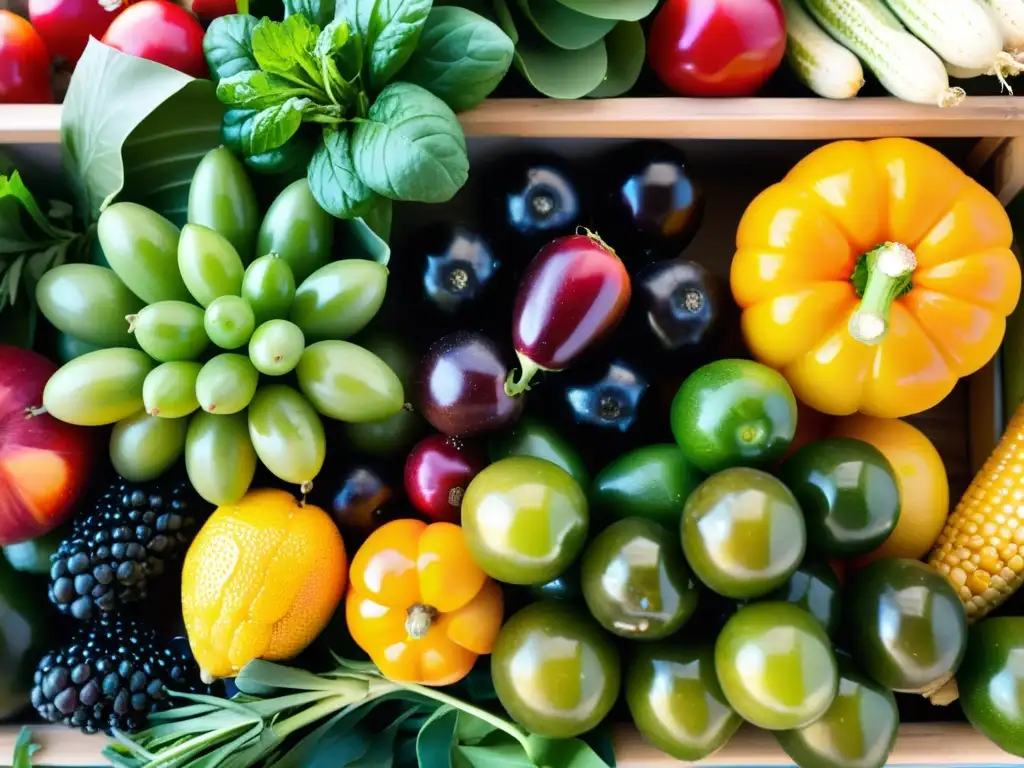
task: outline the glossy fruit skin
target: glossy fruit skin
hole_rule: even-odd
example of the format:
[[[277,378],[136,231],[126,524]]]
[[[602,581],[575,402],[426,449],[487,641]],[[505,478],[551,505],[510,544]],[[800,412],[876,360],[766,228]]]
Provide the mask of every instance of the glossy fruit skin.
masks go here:
[[[304,334],[296,325],[285,320],[271,320],[259,326],[254,332],[249,344],[249,358],[258,371],[266,375],[279,376],[290,372],[297,364],[305,348]]]
[[[229,415],[240,412],[249,406],[256,392],[259,378],[259,374],[247,356],[239,354],[223,353],[212,358],[204,364],[197,377],[195,387],[196,398],[202,410],[212,414]]]
[[[1018,757],[1024,756],[1024,705],[1021,682],[1022,674],[1019,662],[1024,644],[1024,617],[995,616],[970,627],[967,652],[956,674],[960,705],[971,725],[1004,750]]]
[[[94,463],[95,447],[91,431],[59,420],[50,414],[40,413],[27,416],[26,409],[37,408],[42,404],[45,385],[58,368],[37,352],[0,344],[0,545],[12,544],[46,534],[67,519],[87,488]]]
[[[566,601],[577,606],[583,605],[583,595],[580,570],[577,563],[551,581],[529,587],[529,594],[535,601],[548,600],[555,600]]]
[[[775,736],[780,745],[797,764],[809,768],[883,768],[894,746],[899,726],[899,714],[893,694],[859,670],[847,656],[840,654],[837,658],[839,673],[838,692],[831,706],[820,719],[802,728],[788,731],[776,731]]]
[[[930,691],[956,672],[967,648],[967,627],[965,613],[956,593],[944,577],[922,562],[900,558],[874,561],[847,582],[844,615],[849,626],[848,637],[855,662],[878,682],[895,692],[918,693]]]
[[[64,422],[86,426],[100,426],[114,423],[135,413],[143,408],[142,393],[144,379],[156,363],[141,350],[126,348],[109,348],[86,354],[64,365],[46,382],[42,399],[47,412]]]
[[[580,487],[565,471],[548,461],[524,456],[500,460],[480,472],[468,486],[462,502],[462,524],[472,556],[490,576],[505,583],[527,585],[546,583],[564,572],[582,551],[588,531],[589,519],[586,496]],[[547,530],[547,536],[542,539],[537,536],[537,530]]]
[[[636,275],[634,282],[644,325],[657,347],[667,352],[699,352],[714,339],[720,326],[723,313],[729,305],[729,300],[718,278],[696,262],[676,258],[650,264]]]
[[[255,450],[263,464],[280,479],[304,487],[310,485],[322,468],[325,457],[325,434],[322,421],[311,405],[296,391],[287,385],[262,385],[253,398],[248,410],[249,435]]]
[[[32,26],[42,39],[50,56],[63,58],[67,64],[73,67],[84,51],[90,37],[95,37],[98,41],[124,6],[119,6],[113,10],[108,10],[98,3],[87,0],[31,0],[28,4],[28,15]]]
[[[240,295],[244,271],[243,262],[234,246],[227,238],[210,228],[199,224],[189,223],[184,226],[179,239],[177,256],[179,270],[190,293],[201,306],[207,307],[217,298],[228,295],[235,296]]]
[[[615,646],[592,618],[560,601],[542,601],[523,608],[507,621],[499,634],[491,659],[492,678],[499,701],[513,719],[532,733],[551,738],[572,738],[593,729],[606,717],[617,699],[621,685],[621,662]]]
[[[417,288],[418,298],[431,310],[444,317],[465,318],[488,312],[487,300],[492,297],[494,283],[505,275],[495,249],[486,236],[465,226],[438,223],[416,234],[413,241],[415,245],[415,265],[419,276]]]
[[[576,424],[594,427],[599,429],[627,433],[637,424],[645,398],[651,386],[646,374],[630,361],[616,357],[605,366],[596,368],[590,375],[583,375],[564,388],[562,394],[569,413]]]
[[[102,42],[123,52],[168,66],[194,78],[206,78],[209,73],[202,46],[204,31],[196,18],[183,8],[163,0],[142,0],[125,9],[110,25],[102,38]]]
[[[215,415],[200,411],[191,417],[186,438],[185,449],[186,468],[190,482],[198,493],[209,503],[221,506],[238,502],[248,491],[254,477],[257,463],[257,455],[249,436],[247,415],[243,413],[228,415]]]
[[[39,34],[27,20],[7,10],[0,10],[0,98],[0,104],[37,103],[49,103],[53,101],[50,79],[50,57],[46,45]]]
[[[570,474],[582,488],[590,488],[590,475],[577,450],[551,427],[543,422],[531,417],[525,417],[518,422],[507,432],[493,436],[488,441],[488,453],[492,462],[514,456],[530,456],[552,462]]]
[[[487,464],[480,446],[455,438],[449,438],[443,435],[432,435],[422,440],[413,447],[407,458],[404,469],[404,486],[410,502],[414,507],[432,521],[457,523],[460,518],[462,500],[469,483]]]
[[[268,254],[255,259],[246,269],[242,280],[241,295],[253,309],[257,325],[272,319],[287,319],[296,290],[295,279],[288,262],[276,254]]]
[[[748,360],[724,359],[702,366],[684,381],[672,402],[670,418],[673,434],[687,458],[703,471],[710,474],[734,466],[772,467],[783,457],[795,434],[797,412],[795,398],[786,380],[770,368]]]
[[[104,255],[111,267],[130,290],[147,304],[168,300],[190,302],[192,298],[180,275],[177,262],[177,249],[180,232],[173,223],[153,211],[135,203],[124,202],[111,205],[102,212],[97,223],[97,236]]]
[[[716,752],[730,740],[742,723],[742,718],[731,708],[722,691],[715,672],[713,647],[709,645],[679,645],[673,642],[633,645],[633,656],[624,678],[626,699],[632,719],[640,732],[650,743],[678,760],[689,761],[701,760]]]
[[[730,704],[745,720],[768,730],[790,730],[807,725],[823,715],[834,700],[838,686],[838,669],[831,642],[816,619],[795,605],[778,602],[759,602],[742,608],[726,622],[715,644],[715,669],[723,691]]]
[[[491,170],[486,188],[494,191],[493,200],[489,205],[493,221],[489,228],[496,232],[504,232],[522,241],[532,242],[571,233],[582,220],[583,201],[579,185],[559,156],[542,155],[515,155],[504,158]]]
[[[611,520],[636,516],[660,523],[673,530],[679,526],[685,501],[701,482],[704,476],[687,460],[677,445],[666,443],[645,446],[626,453],[606,466],[595,478],[590,496],[595,512]]]
[[[151,415],[163,418],[176,419],[189,415],[200,407],[195,394],[195,384],[202,367],[201,363],[189,361],[163,363],[150,371],[143,382],[143,396],[144,410]]]
[[[224,349],[236,349],[248,343],[255,329],[255,315],[248,303],[238,296],[226,295],[213,300],[207,308],[204,318],[204,329],[211,342]]]
[[[444,521],[430,525],[416,520],[396,520],[372,532],[352,560],[351,586],[346,603],[346,623],[354,641],[369,654],[384,675],[395,680],[435,686],[453,685],[467,675],[480,655],[491,653],[503,618],[503,598],[501,588],[487,577],[469,555],[462,528]],[[416,626],[416,612],[423,623]]]
[[[306,278],[297,288],[290,312],[290,320],[297,325],[311,342],[348,338],[363,329],[377,313],[383,302],[387,285],[388,269],[383,265],[364,259],[345,259],[325,265]]]
[[[261,255],[276,253],[290,265],[297,285],[330,260],[334,237],[334,219],[316,203],[311,193],[308,182],[304,176],[284,189],[273,202],[264,217],[258,233],[256,252]]]
[[[691,494],[684,507],[681,529],[683,547],[687,560],[700,580],[718,594],[735,599],[744,599],[762,596],[781,586],[792,576],[802,560],[806,549],[806,529],[800,508],[792,494],[780,481],[763,471],[746,468],[732,468],[710,476]]]
[[[737,97],[754,95],[780,66],[786,47],[785,19],[778,0],[746,0],[742,3],[734,3],[729,0],[669,0],[655,17],[648,40],[648,60],[653,70],[667,87],[678,95],[694,97]]]
[[[896,527],[900,512],[900,496],[896,478],[891,466],[882,453],[866,442],[848,438],[829,438],[803,447],[787,459],[778,472],[778,476],[792,491],[804,513],[808,537],[808,550],[820,556],[843,558],[868,552],[883,543]]]
[[[333,495],[329,511],[341,530],[367,534],[383,524],[382,510],[393,497],[393,491],[374,469],[366,466],[356,465],[345,470],[341,475],[337,490]]]
[[[458,331],[442,338],[430,346],[420,363],[414,387],[415,406],[435,429],[451,437],[463,437],[500,429],[514,423],[522,413],[525,401],[520,397],[510,397],[504,389],[508,370],[495,343],[479,332]]]
[[[346,341],[324,341],[307,346],[296,368],[299,386],[305,396],[320,414],[345,422],[362,422],[375,421],[392,416],[403,408],[405,400],[404,389],[396,374],[378,357],[368,350]]]
[[[581,562],[581,577],[584,597],[590,612],[606,630],[622,637],[638,640],[658,640],[672,635],[690,619],[697,607],[700,589],[672,532],[658,523],[640,518],[628,518],[615,522],[603,531],[588,545]]]
[[[254,251],[257,231],[260,224],[259,209],[254,190],[243,166],[229,148],[221,146],[212,150],[202,159],[197,167],[189,189],[188,212],[188,223],[204,226],[216,231],[230,242],[244,264],[249,264],[256,255]]]
[[[171,300],[149,304],[134,315],[128,316],[129,330],[134,334],[136,342],[150,357],[159,362],[167,362],[196,359],[204,352],[209,343],[204,327],[204,314],[202,309],[190,303]]]
[[[765,600],[788,602],[801,608],[816,618],[830,637],[835,638],[839,632],[842,612],[842,598],[840,582],[834,570],[826,564],[812,559],[806,559],[781,587],[765,596]]]
[[[188,424],[188,419],[172,419],[153,416],[141,410],[136,414],[120,421],[113,428],[110,438],[110,458],[115,471],[122,477],[132,482],[146,482],[158,478],[172,466],[183,454]]]
[[[36,284],[35,297],[40,310],[47,320],[59,330],[73,335],[79,340],[102,347],[133,346],[135,341],[129,332],[125,316],[137,313],[144,305],[124,284],[111,269],[89,264],[64,264],[46,271]]]

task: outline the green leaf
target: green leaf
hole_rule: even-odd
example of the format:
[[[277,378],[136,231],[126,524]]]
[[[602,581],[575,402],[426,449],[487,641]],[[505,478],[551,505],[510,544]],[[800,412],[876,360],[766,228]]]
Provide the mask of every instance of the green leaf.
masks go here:
[[[557,47],[570,50],[578,50],[592,45],[606,36],[616,24],[616,20],[596,17],[587,13],[581,13],[553,0],[517,0],[519,8],[538,32]]]
[[[32,755],[41,749],[41,745],[31,742],[31,732],[29,728],[23,727],[20,731],[14,745],[14,750],[12,768],[31,768],[32,762]]]
[[[399,82],[388,86],[380,95],[369,111],[368,119],[357,124],[352,138],[352,157],[358,174],[365,184],[379,194],[397,200],[437,203],[448,202],[467,181],[469,164],[465,138],[456,116],[443,101],[419,86],[409,83]]]
[[[13,195],[0,196],[0,256],[7,254],[19,254],[39,247],[41,238],[39,233],[34,232],[26,228],[27,222],[24,215],[24,207],[19,199]],[[5,262],[0,258],[0,266]]]
[[[353,27],[363,38],[364,43],[369,90],[380,91],[395,77],[415,51],[424,25],[432,5],[432,0],[347,0],[347,17]]]
[[[347,45],[351,36],[351,29],[349,23],[343,17],[332,21],[323,28],[317,40],[314,54],[319,58],[332,56]]]
[[[292,97],[282,103],[262,110],[252,119],[251,132],[247,135],[248,143],[243,143],[243,152],[247,155],[259,155],[281,147],[297,132],[302,123],[303,113],[314,104],[308,99]]]
[[[342,240],[340,250],[354,258],[364,258],[385,265],[389,263],[391,250],[388,244],[378,232],[362,217],[344,222]],[[391,201],[384,198],[377,198],[387,203],[389,209]],[[390,224],[390,216],[380,216],[389,220],[385,223]]]
[[[339,129],[326,127],[323,132],[323,139],[313,156],[308,168],[308,178],[312,194],[321,208],[337,218],[349,219],[358,217],[368,213],[377,197],[376,193],[361,180],[354,167],[350,149],[351,133],[346,125]]]
[[[304,670],[262,660],[255,660],[245,665],[237,676],[235,682],[240,691],[259,696],[266,696],[274,691],[283,689],[305,691],[338,691],[339,681],[329,679]]]
[[[19,202],[41,233],[50,238],[55,239],[68,236],[69,232],[55,227],[39,206],[35,198],[23,182],[18,171],[14,169],[8,177],[0,176],[0,197],[11,196]]]
[[[595,17],[618,20],[639,21],[651,14],[657,5],[658,0],[553,0],[572,10]]]
[[[646,54],[646,43],[642,25],[634,21],[623,21],[618,23],[605,40],[608,58],[608,70],[605,78],[599,86],[586,95],[592,98],[609,98],[624,95],[635,85],[642,71]]]
[[[256,62],[262,70],[289,79],[298,84],[307,84],[319,88],[323,87],[322,72],[315,55],[316,43],[321,30],[314,26],[303,15],[293,15],[281,22],[275,22],[265,18],[260,21],[252,32],[252,45]]]
[[[587,744],[579,739],[552,739],[532,734],[527,739],[527,752],[534,763],[538,765],[560,766],[558,768],[608,768],[608,764]]]
[[[390,768],[393,764],[395,741],[397,735],[404,721],[417,714],[418,707],[412,707],[403,712],[385,729],[373,737],[368,749],[360,758],[350,764],[351,768]],[[325,763],[323,768],[331,768],[335,763]]]
[[[515,44],[519,44],[519,35],[516,23],[506,0],[493,0],[495,15],[500,26]]]
[[[460,714],[458,710],[449,705],[442,705],[427,720],[420,729],[416,739],[416,754],[419,765],[440,768],[451,765],[451,755]]]
[[[216,90],[218,99],[229,108],[260,110],[279,104],[292,97],[303,97],[310,93],[309,89],[298,87],[283,78],[258,70],[246,70],[220,80]]]
[[[456,738],[459,744],[468,745],[475,745],[496,731],[496,727],[487,721],[465,712],[460,712],[456,732]]]
[[[446,6],[433,8],[429,15],[417,48],[402,72],[402,79],[421,86],[443,100],[457,113],[475,107],[490,95],[506,75],[513,59],[515,46],[510,37],[491,21],[467,9]]]
[[[297,14],[302,15],[312,23],[322,28],[335,18],[336,10],[336,0],[284,0],[285,18]]]
[[[392,200],[377,195],[370,210],[362,219],[370,228],[376,236],[385,246],[390,239],[392,229],[393,211],[394,205]],[[386,254],[377,254],[370,257],[374,260],[386,264],[390,254],[389,248]],[[382,262],[380,255],[385,256]]]
[[[453,765],[459,768],[536,768],[535,764],[526,754],[522,746],[510,736],[493,745],[485,746],[470,746],[456,745],[453,750]],[[560,768],[566,767],[554,763]]]
[[[575,99],[583,97],[601,84],[608,70],[607,50],[603,39],[581,50],[566,50],[555,47],[532,29],[521,29],[521,37],[516,50],[515,63],[520,72],[537,90],[548,97],[560,99]]]
[[[246,70],[254,70],[258,67],[253,53],[251,39],[252,33],[258,23],[256,17],[246,14],[232,14],[215,19],[210,23],[203,40],[203,49],[211,74],[215,80],[226,78]]]
[[[62,111],[61,138],[63,165],[76,199],[79,214],[91,223],[114,198],[134,201],[152,208],[178,223],[187,207],[188,187],[201,158],[220,143],[220,124],[223,111],[210,81],[195,79],[160,64],[125,54],[91,39],[76,67]]]

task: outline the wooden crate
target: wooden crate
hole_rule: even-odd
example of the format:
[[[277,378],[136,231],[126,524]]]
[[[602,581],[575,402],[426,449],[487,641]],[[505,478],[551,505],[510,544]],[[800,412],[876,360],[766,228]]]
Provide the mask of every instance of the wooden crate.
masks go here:
[[[739,216],[755,194],[780,178],[793,163],[816,146],[834,139],[900,136],[928,140],[975,175],[1007,205],[1024,189],[1024,101],[1008,97],[979,97],[948,111],[913,105],[886,98],[863,98],[840,103],[819,99],[760,99],[704,100],[666,98],[568,102],[538,99],[493,100],[462,116],[475,168],[493,155],[524,144],[546,146],[582,160],[614,142],[645,138],[668,139],[683,146],[707,186],[708,210],[704,226],[686,254],[726,275]],[[934,440],[947,466],[953,499],[958,498],[997,440],[1004,422],[998,358],[964,382],[938,407],[910,419]],[[987,766],[1024,765],[1024,760],[1011,757],[962,722],[903,724],[890,764],[926,766]],[[59,168],[60,106],[0,106],[0,150],[12,156],[27,174]],[[99,754],[106,740],[59,727],[33,727],[34,740],[44,745],[35,762],[44,766],[91,766],[105,764]],[[792,765],[769,733],[744,727],[725,748],[701,765],[728,766]],[[614,733],[620,765],[632,768],[683,765],[646,745],[632,727],[622,726]],[[0,765],[8,765],[18,727],[0,727]],[[413,224],[423,213],[412,208],[402,219]],[[430,207],[430,219],[442,209]]]

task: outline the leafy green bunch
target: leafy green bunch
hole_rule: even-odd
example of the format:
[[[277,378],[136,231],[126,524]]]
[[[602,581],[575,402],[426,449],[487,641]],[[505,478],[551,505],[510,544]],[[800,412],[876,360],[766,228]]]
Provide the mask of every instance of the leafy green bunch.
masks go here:
[[[387,219],[391,201],[448,202],[467,181],[469,165],[465,137],[454,111],[475,107],[499,84],[511,65],[514,43],[496,24],[467,9],[448,6],[433,7],[432,0],[339,0],[285,0],[285,18],[280,22],[239,13],[216,20],[207,31],[204,48],[220,101],[228,107],[223,123],[223,139],[255,171],[270,173],[306,172],[314,198],[326,211],[339,218]]]

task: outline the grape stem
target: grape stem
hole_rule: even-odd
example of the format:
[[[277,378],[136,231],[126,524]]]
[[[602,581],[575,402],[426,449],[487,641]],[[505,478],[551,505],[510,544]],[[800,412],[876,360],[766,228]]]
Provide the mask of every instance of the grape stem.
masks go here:
[[[27,419],[48,414],[48,409],[44,406],[32,406],[24,408]]]

